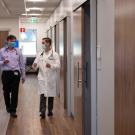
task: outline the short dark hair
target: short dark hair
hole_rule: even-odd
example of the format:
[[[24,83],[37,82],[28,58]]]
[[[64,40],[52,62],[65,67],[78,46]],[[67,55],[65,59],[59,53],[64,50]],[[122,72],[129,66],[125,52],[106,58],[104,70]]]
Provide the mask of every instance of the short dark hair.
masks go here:
[[[16,41],[16,36],[12,35],[8,35],[7,37],[7,41],[10,40],[11,40],[15,39]]]
[[[44,40],[51,45],[52,43],[52,42],[51,38],[47,37],[41,39]]]

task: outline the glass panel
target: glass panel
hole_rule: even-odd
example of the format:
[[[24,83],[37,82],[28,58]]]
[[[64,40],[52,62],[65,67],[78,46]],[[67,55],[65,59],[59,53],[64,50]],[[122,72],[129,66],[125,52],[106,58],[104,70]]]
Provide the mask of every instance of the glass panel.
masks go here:
[[[23,42],[35,42],[36,41],[37,31],[36,29],[26,29],[26,31],[24,32],[20,32],[20,41]]]
[[[25,32],[20,32],[20,38],[19,47],[22,51],[23,55],[30,56],[35,56],[36,54],[36,48],[37,34],[37,30],[35,29],[26,29]]]
[[[75,118],[74,116],[75,120],[75,126],[78,132],[78,135],[82,135],[82,8],[80,8],[74,12],[73,21],[74,28],[73,29],[74,40],[73,41],[73,52],[74,70],[73,68],[74,72],[74,104]]]

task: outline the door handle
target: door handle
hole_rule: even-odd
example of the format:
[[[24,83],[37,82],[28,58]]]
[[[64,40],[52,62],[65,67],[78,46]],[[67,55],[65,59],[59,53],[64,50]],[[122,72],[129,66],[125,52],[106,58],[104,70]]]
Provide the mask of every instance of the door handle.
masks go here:
[[[88,86],[88,62],[86,62],[85,69],[85,85],[87,89]]]
[[[80,66],[78,61],[77,68],[77,73],[78,71],[77,75],[78,73],[77,77],[78,75],[77,80],[77,85],[79,89],[79,84],[83,81],[81,80],[80,79],[80,69],[79,65]]]

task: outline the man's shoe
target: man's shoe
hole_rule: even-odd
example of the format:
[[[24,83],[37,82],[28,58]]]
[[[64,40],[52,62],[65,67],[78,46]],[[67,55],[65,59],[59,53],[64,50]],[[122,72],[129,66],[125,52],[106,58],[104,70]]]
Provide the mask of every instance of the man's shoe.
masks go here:
[[[41,119],[44,119],[45,117],[45,113],[41,113],[40,115]]]
[[[49,111],[48,114],[48,116],[53,116],[53,112],[51,111]]]
[[[17,114],[15,112],[11,112],[10,115],[11,117],[16,118],[17,118]]]
[[[8,114],[9,113],[11,112],[10,109],[6,109]]]

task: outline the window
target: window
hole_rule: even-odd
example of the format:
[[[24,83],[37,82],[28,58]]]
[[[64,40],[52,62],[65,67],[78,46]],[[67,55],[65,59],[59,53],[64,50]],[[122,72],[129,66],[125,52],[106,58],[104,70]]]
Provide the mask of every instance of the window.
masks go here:
[[[36,54],[36,50],[37,36],[37,30],[35,29],[26,29],[25,32],[20,32],[20,40],[19,47],[22,51],[23,55],[28,56],[35,56]]]

